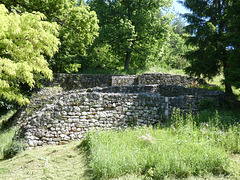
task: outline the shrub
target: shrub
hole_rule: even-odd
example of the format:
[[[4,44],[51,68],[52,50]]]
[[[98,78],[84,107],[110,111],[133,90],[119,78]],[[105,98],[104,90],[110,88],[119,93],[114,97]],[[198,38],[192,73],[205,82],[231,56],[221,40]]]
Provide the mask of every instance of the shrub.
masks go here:
[[[214,111],[216,109],[216,105],[214,101],[214,99],[202,99],[200,102],[199,106],[199,110],[202,111],[207,110]]]
[[[20,152],[26,149],[26,147],[24,143],[20,141],[14,140],[9,144],[9,145],[4,148],[3,153],[4,159],[8,159],[13,157]]]

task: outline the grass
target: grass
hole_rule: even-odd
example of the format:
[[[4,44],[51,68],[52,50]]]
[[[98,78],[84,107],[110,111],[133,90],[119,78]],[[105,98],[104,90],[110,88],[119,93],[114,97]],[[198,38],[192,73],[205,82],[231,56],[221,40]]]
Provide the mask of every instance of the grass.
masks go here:
[[[190,113],[186,115],[180,115],[180,111],[176,110],[172,118],[172,122],[170,127],[162,126],[155,128],[148,127],[133,129],[127,129],[123,131],[102,131],[89,133],[84,143],[88,146],[89,160],[89,165],[92,171],[93,178],[100,179],[105,179],[121,177],[127,174],[133,174],[147,178],[159,179],[168,178],[183,178],[213,176],[224,177],[224,178],[237,176],[239,179],[239,170],[235,174],[232,170],[229,154],[240,152],[240,136],[239,132],[240,128],[239,124],[229,124],[224,122],[225,115],[221,115],[218,113],[212,114],[208,114],[209,120],[202,121],[206,114],[194,116]],[[231,121],[236,121],[236,118]]]
[[[19,179],[56,179],[54,180],[61,179],[86,179],[84,173],[87,167],[85,159],[81,151],[77,148],[78,142],[74,142],[66,145],[58,146],[47,146],[43,147],[25,151],[10,159],[6,160],[0,160],[0,180]]]
[[[200,114],[195,116],[188,114],[183,117],[177,109],[172,118],[171,123],[155,127],[144,127],[132,128],[121,131],[102,131],[89,133],[85,141],[81,142],[74,142],[61,146],[47,146],[24,151],[10,159],[6,159],[0,158],[0,179],[84,179],[110,179],[114,180],[133,179],[175,179],[179,178],[192,179],[240,179],[240,155],[236,153],[240,153],[239,114],[234,115],[230,112],[214,112],[204,111]],[[4,148],[11,140],[12,135],[6,135],[10,132],[6,130],[0,133],[1,142],[3,141],[5,145],[1,144],[1,148]],[[86,154],[83,152],[85,147],[89,148]]]
[[[2,159],[4,155],[4,150],[12,141],[12,139],[15,133],[17,128],[14,126],[8,125],[8,120],[13,116],[16,111],[15,110],[11,110],[13,111],[10,111],[6,114],[1,116],[0,119],[0,143],[1,141],[0,146],[0,159]]]
[[[90,166],[96,179],[104,179],[118,177],[127,174],[136,174],[143,175],[157,179],[161,179],[169,176],[173,176],[181,178],[193,175],[202,175],[210,172],[217,173],[226,173],[229,165],[229,159],[227,154],[220,149],[209,145],[208,142],[202,141],[194,141],[190,138],[172,135],[171,131],[167,131],[163,129],[157,129],[141,128],[136,130],[127,130],[123,132],[102,132],[92,135],[90,149],[92,150],[90,156]],[[155,140],[146,140],[141,137],[148,137]]]

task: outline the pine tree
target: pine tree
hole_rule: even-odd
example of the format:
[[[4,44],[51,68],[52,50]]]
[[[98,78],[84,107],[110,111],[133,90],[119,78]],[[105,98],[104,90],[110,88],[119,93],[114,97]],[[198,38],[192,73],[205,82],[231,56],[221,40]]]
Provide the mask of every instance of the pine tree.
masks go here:
[[[196,45],[199,47],[194,50],[189,52],[186,56],[190,62],[190,66],[186,68],[186,72],[192,75],[198,76],[202,76],[206,78],[211,78],[223,72],[224,76],[224,80],[225,90],[227,94],[232,94],[232,85],[236,85],[231,81],[232,68],[231,70],[232,62],[232,58],[230,54],[229,48],[232,47],[232,38],[230,41],[229,37],[230,29],[228,28],[229,20],[228,16],[232,11],[231,7],[233,7],[232,0],[186,0],[182,2],[191,12],[184,15],[186,17],[189,24],[186,28],[188,32],[192,34],[187,41],[188,44]],[[237,27],[234,22],[233,27]],[[239,40],[239,35],[234,34],[238,37]],[[236,46],[234,51],[236,52]],[[239,68],[237,70],[239,73]]]

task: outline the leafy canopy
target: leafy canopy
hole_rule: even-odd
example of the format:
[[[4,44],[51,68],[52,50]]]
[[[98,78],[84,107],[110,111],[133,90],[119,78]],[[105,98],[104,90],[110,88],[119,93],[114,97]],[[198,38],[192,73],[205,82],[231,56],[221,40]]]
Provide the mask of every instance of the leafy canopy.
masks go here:
[[[49,22],[56,22],[59,26],[59,38],[61,42],[61,46],[59,47],[59,51],[55,54],[53,58],[48,58],[51,67],[54,72],[77,72],[81,65],[81,57],[85,55],[87,48],[92,44],[94,40],[98,35],[98,20],[95,12],[90,10],[90,7],[86,5],[80,0],[79,1],[73,0],[30,0],[20,0],[16,1],[8,0],[0,0],[3,4],[5,4],[9,11],[17,11],[18,13],[27,12],[40,12],[44,14]]]
[[[57,37],[58,33],[58,26],[56,23],[52,23],[45,21],[46,17],[42,14],[38,12],[17,14],[18,13],[9,13],[5,6],[1,4],[0,7],[0,78],[0,97],[8,100],[17,102],[20,106],[30,102],[21,91],[21,86],[26,85],[32,88],[36,85],[37,77],[42,76],[45,78],[52,79],[52,71],[48,67],[48,63],[45,57],[46,55],[52,57],[57,50],[60,43]]]
[[[94,40],[98,35],[98,31],[99,29],[97,16],[94,11],[90,11],[90,7],[83,4],[78,5],[75,3],[71,3],[68,8],[64,8],[57,16],[60,21],[60,35],[61,45],[60,50],[54,57],[52,62],[53,68],[56,68],[55,72],[65,72],[69,73],[74,72],[78,72],[78,70],[81,66],[81,56],[85,55],[88,47],[92,44]]]
[[[168,0],[147,0],[143,1],[135,0],[88,0],[87,2],[92,9],[97,13],[99,20],[99,24],[100,28],[99,37],[97,40],[99,46],[104,47],[110,47],[111,52],[112,52],[125,63],[124,68],[129,70],[129,63],[133,66],[139,61],[142,66],[146,60],[148,56],[153,54],[152,49],[158,49],[160,52],[163,42],[165,42],[168,36],[168,31],[171,27],[171,19],[166,13],[164,16],[161,10],[171,5],[171,2]],[[129,61],[133,59],[136,61]],[[154,46],[158,46],[157,48]]]

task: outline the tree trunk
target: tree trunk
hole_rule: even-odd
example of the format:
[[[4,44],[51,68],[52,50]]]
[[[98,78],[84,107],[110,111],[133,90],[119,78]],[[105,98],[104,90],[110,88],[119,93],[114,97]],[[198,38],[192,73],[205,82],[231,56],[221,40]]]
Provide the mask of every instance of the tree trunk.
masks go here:
[[[125,63],[124,70],[128,70],[129,69],[129,65],[130,61],[131,52],[127,51],[126,56]]]
[[[226,69],[227,69],[227,63],[224,63],[224,70],[223,68],[224,73],[224,77],[225,81],[224,80],[225,89],[225,93],[228,95],[232,96],[233,94],[232,87],[228,80],[228,73]]]

